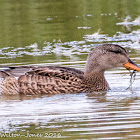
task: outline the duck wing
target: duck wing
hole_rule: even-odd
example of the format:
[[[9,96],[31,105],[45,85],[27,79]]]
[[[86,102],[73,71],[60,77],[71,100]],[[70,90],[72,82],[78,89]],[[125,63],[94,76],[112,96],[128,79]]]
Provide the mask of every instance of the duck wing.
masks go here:
[[[50,66],[46,66],[48,67],[31,68],[31,70],[30,71],[25,73],[25,75],[21,75],[18,79],[19,91],[24,94],[31,94],[50,93],[54,94],[65,93],[74,93],[81,92],[82,88],[80,88],[82,83],[83,79],[84,72],[76,69],[64,67]]]
[[[62,69],[67,71],[71,71],[76,73],[79,74],[84,74],[84,72],[80,70],[72,68],[67,67],[53,66],[40,66],[42,67],[34,66],[17,66],[19,67],[15,66],[12,66],[8,67],[2,67],[2,71],[6,71],[4,72],[11,74],[13,76],[18,77],[25,74],[25,73],[29,73],[27,72],[34,70],[32,71],[39,69],[49,68],[51,71],[51,69],[54,70],[58,69],[61,70],[59,69],[63,70]]]
[[[9,67],[5,67],[1,70],[4,71],[6,73],[8,73],[15,77],[18,77],[25,74],[25,73],[34,69],[38,67],[30,66],[11,66]]]

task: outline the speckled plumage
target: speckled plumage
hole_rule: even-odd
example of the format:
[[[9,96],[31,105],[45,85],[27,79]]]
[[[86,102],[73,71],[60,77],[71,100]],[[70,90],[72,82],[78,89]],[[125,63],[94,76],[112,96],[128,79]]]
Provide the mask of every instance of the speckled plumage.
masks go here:
[[[117,45],[107,44],[103,45],[101,45],[95,48],[88,56],[86,65],[85,72],[75,69],[71,68],[54,66],[38,67],[30,67],[26,66],[18,67],[9,67],[9,69],[4,71],[1,71],[0,74],[1,80],[2,78],[0,87],[3,94],[51,94],[72,93],[88,92],[99,91],[104,91],[108,90],[109,87],[107,82],[104,76],[104,72],[105,70],[119,66],[121,66],[129,60],[127,53],[124,48],[121,47]],[[15,78],[15,76],[17,76],[20,78]]]
[[[14,76],[11,75],[5,78],[5,79],[3,82],[3,93],[6,94],[20,94],[18,93],[25,94],[50,94],[70,93],[88,92],[95,91],[101,91],[99,90],[103,87],[98,86],[100,85],[100,80],[103,80],[101,77],[98,81],[98,77],[96,74],[95,77],[94,84],[89,81],[84,79],[84,72],[82,71],[71,68],[59,67],[52,66],[48,66],[48,67],[37,68],[33,68],[33,70],[26,73],[26,74],[19,77],[17,81]],[[97,88],[95,89],[94,90],[94,85]],[[27,67],[25,67],[20,68],[23,69]],[[105,80],[104,78],[104,82],[106,82]],[[16,92],[11,92],[14,91]]]

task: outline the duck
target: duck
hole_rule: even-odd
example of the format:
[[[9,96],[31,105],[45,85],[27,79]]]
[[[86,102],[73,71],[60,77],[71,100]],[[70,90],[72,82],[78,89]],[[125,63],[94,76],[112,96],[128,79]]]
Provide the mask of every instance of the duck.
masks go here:
[[[112,69],[118,67],[124,67],[128,70],[131,70],[140,71],[140,67],[131,60],[128,55],[128,51],[127,51],[122,47],[116,44],[101,44],[103,45],[99,45],[92,50],[88,55],[85,67],[85,71],[83,71],[76,69],[67,67],[55,66],[46,66],[40,67],[26,66],[8,67],[7,69],[3,70],[0,71],[0,80],[1,78],[0,86],[1,94],[12,95],[23,94],[28,95],[28,94],[32,95],[37,94],[50,94],[73,93],[83,93],[108,91],[109,89],[109,85],[105,78],[104,74],[106,70]]]

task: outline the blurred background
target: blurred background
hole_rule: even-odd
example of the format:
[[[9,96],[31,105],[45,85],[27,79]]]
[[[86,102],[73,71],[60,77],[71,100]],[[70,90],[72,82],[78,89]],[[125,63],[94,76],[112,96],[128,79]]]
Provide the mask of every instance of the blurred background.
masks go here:
[[[138,0],[123,0],[119,1],[113,0],[87,0],[70,0],[72,1],[64,0],[25,0],[27,1],[19,0],[1,0],[0,3],[0,59],[0,65],[29,64],[34,64],[52,62],[84,60],[86,59],[87,55],[82,55],[89,53],[91,49],[95,47],[97,44],[106,43],[116,43],[121,45],[124,47],[131,47],[131,49],[139,47],[140,29],[139,31],[140,19],[140,9],[139,11],[140,1]]]

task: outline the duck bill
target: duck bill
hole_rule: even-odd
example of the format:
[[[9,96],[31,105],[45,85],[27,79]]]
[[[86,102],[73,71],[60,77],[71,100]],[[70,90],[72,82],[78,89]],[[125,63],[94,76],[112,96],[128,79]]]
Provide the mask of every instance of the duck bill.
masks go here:
[[[140,67],[132,61],[129,59],[130,60],[123,65],[126,69],[131,70],[133,70],[140,71]]]

